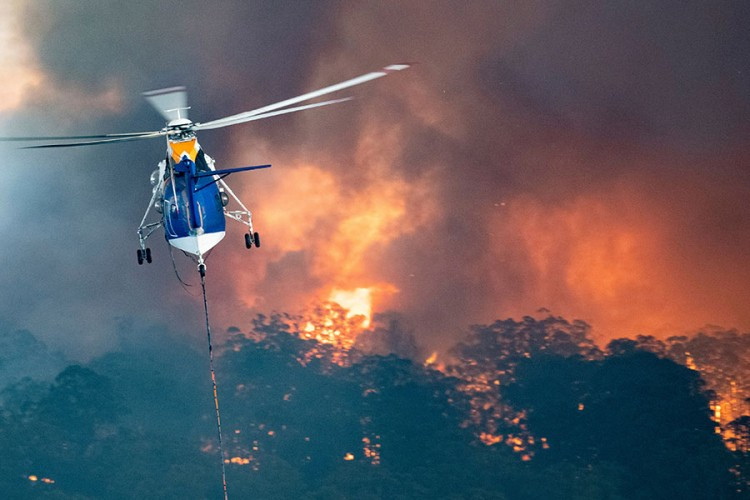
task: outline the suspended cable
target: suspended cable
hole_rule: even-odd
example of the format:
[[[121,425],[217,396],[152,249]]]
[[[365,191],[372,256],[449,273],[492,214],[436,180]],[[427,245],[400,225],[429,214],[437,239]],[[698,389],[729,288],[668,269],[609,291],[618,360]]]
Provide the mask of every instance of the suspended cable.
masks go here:
[[[199,269],[203,294],[203,302],[204,306],[209,354],[209,363],[212,383],[218,434],[218,438],[219,452],[221,460],[222,479],[224,499],[228,500],[226,475],[223,448],[222,431],[216,378],[213,363],[213,353],[207,301],[205,282],[205,265],[201,263]]]
[[[174,255],[172,249],[172,245],[168,245],[168,247],[174,272],[178,280],[181,284],[183,289],[190,295],[195,295],[187,288],[193,286],[190,284],[185,282],[181,277],[176,266],[176,261],[175,263]]]

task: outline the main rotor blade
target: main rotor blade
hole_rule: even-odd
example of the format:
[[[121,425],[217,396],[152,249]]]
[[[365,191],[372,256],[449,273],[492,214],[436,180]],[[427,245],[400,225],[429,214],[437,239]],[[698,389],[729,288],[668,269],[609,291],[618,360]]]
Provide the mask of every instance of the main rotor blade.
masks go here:
[[[115,134],[84,135],[74,136],[28,136],[6,137],[0,137],[0,142],[17,142],[40,141],[63,141],[72,140],[95,139],[104,139],[117,138],[136,137],[150,136],[158,131],[149,131],[147,132],[119,133]]]
[[[40,145],[26,146],[19,149],[30,149],[53,148],[74,147],[92,145],[133,141],[160,137],[166,135],[166,131],[158,131],[145,135],[126,137],[121,137],[106,139],[78,142],[60,143],[42,144]]]
[[[289,106],[300,102],[318,97],[347,88],[365,83],[388,75],[394,72],[409,68],[410,64],[395,64],[383,68],[382,70],[373,72],[305,94],[246,112],[207,122],[201,124],[204,128],[208,128],[214,125],[221,124],[220,126],[224,126],[249,121],[244,119]]]
[[[233,119],[228,118],[205,123],[199,123],[191,127],[195,130],[206,130],[219,128],[246,122],[258,120],[278,115],[300,111],[307,109],[329,105],[348,101],[352,99],[351,97],[344,98],[316,103],[276,111]]]
[[[145,92],[142,94],[151,105],[165,118],[167,122],[180,118],[188,118],[187,92],[185,86],[179,86]]]

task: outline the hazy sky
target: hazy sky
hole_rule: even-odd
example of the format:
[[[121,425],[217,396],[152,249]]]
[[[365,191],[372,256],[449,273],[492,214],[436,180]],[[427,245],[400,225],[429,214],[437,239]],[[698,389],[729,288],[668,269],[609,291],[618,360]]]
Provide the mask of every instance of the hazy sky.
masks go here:
[[[252,208],[264,247],[245,251],[240,225],[234,225],[208,262],[209,288],[217,330],[234,324],[245,330],[255,312],[297,311],[339,292],[369,289],[376,311],[401,311],[428,348],[446,348],[471,324],[533,313],[544,306],[556,314],[591,322],[599,339],[642,333],[679,334],[710,324],[750,329],[750,158],[746,151],[750,95],[750,7],[739,1],[583,2],[574,0],[518,2],[199,2],[13,1],[0,6],[0,61],[4,70],[0,99],[0,135],[107,133],[158,129],[164,123],[140,96],[141,91],[182,84],[190,90],[191,118],[204,121],[261,106],[400,61],[418,62],[413,69],[341,94],[358,97],[354,102],[200,134],[199,141],[222,168],[270,162],[273,169],[230,177],[230,184]],[[2,259],[0,318],[80,358],[115,347],[119,318],[164,324],[195,338],[202,336],[199,290],[184,291],[177,282],[161,232],[151,240],[155,263],[141,268],[135,263],[137,225],[150,196],[149,176],[166,147],[159,141],[60,150],[20,151],[7,142],[0,145],[5,160],[0,188]],[[175,254],[180,271],[195,284],[194,264]]]

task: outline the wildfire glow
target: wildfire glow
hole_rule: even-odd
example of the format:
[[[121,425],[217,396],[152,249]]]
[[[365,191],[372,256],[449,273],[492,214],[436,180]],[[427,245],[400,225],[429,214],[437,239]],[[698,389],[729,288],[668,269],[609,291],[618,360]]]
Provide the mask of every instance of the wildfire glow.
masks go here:
[[[433,351],[431,355],[425,360],[425,365],[430,365],[435,364],[438,358],[438,353],[437,351]]]
[[[357,288],[353,290],[348,290],[334,289],[330,295],[329,300],[338,304],[348,311],[345,316],[348,318],[358,316],[362,317],[361,326],[365,328],[369,327],[371,321],[372,309],[372,290],[369,288]]]
[[[486,445],[490,446],[496,444],[501,443],[505,440],[503,435],[495,435],[490,433],[484,432],[480,432],[479,437],[480,441]]]
[[[40,477],[36,475],[32,474],[27,476],[27,479],[32,482],[40,482],[46,484],[54,484],[55,480],[52,479],[47,477]]]
[[[232,457],[229,459],[225,459],[224,462],[228,464],[231,463],[237,465],[248,465],[255,459],[251,456],[245,457],[235,456],[237,457]]]
[[[4,83],[0,89],[0,111],[5,111],[13,109],[19,106],[27,93],[40,85],[43,80],[43,76],[32,56],[32,52],[21,36],[19,28],[20,24],[17,13],[23,2],[13,1],[3,3],[0,7],[0,66],[9,77],[4,79]]]
[[[376,435],[372,439],[366,436],[362,438],[363,448],[363,453],[366,458],[370,461],[371,465],[375,466],[379,465],[381,460],[380,453],[381,444],[378,441],[380,437]]]

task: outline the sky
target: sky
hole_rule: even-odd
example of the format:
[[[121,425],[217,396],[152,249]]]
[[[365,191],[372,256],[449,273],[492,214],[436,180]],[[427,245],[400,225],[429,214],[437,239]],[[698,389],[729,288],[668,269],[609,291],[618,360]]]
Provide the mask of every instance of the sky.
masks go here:
[[[0,7],[0,65],[5,70],[0,95],[0,135],[116,133],[160,129],[163,120],[139,95],[144,91],[176,85],[188,87],[192,120],[204,121],[249,110],[399,62],[415,62],[411,69],[342,93],[353,102],[199,134],[200,143],[222,168],[272,162],[273,169],[229,177],[230,185],[252,209],[263,247],[246,251],[240,226],[229,223],[228,235],[208,259],[208,289],[214,327],[221,333],[232,325],[246,331],[256,313],[299,312],[330,299],[374,313],[397,312],[427,351],[449,349],[472,325],[548,312],[589,322],[598,341],[640,334],[666,336],[694,332],[709,325],[750,330],[750,155],[745,151],[750,113],[750,7],[739,1],[666,0],[652,4],[625,1],[433,2],[298,1],[148,2],[10,0]],[[29,330],[53,348],[81,360],[118,347],[122,321],[162,326],[194,342],[202,339],[202,313],[194,263],[175,253],[177,269],[192,287],[180,287],[161,233],[150,240],[155,264],[138,267],[136,228],[150,197],[149,176],[166,148],[159,140],[65,150],[18,150],[14,144],[0,143],[4,164],[0,194],[2,251],[0,318],[6,325]]]

